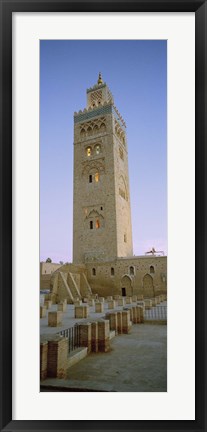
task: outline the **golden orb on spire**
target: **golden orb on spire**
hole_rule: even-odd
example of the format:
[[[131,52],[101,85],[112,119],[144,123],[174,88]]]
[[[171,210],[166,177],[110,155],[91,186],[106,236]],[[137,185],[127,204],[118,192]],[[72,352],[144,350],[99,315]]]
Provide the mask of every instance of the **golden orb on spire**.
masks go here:
[[[99,84],[103,84],[103,82],[101,72],[99,72],[98,80],[97,83]]]

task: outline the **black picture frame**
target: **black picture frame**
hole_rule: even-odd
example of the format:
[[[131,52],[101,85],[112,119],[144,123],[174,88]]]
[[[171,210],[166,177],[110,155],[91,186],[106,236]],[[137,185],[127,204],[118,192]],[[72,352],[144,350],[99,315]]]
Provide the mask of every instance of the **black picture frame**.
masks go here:
[[[207,78],[207,9],[206,0],[151,0],[108,1],[30,0],[23,1],[15,0],[0,0],[1,58],[1,122],[0,129],[1,133],[0,160],[1,185],[0,193],[1,265],[0,313],[1,339],[0,363],[1,369],[1,391],[0,395],[1,431],[71,431],[76,430],[83,431],[87,430],[106,431],[117,430],[162,431],[203,431],[207,430],[206,377],[206,354],[207,343],[206,320],[205,312],[207,308],[205,289],[206,285],[206,240],[207,234],[205,217],[206,213],[206,179],[207,173],[206,148]],[[196,381],[195,385],[196,411],[196,420],[176,421],[133,421],[107,421],[85,421],[84,419],[75,421],[53,421],[49,420],[41,421],[18,421],[12,420],[12,12],[78,12],[90,11],[97,12],[195,12],[196,38],[196,50],[195,55],[196,71],[196,145],[195,149],[196,155],[195,165],[196,173],[196,246],[195,252],[196,260],[196,278],[195,282],[196,292],[195,310],[196,314]]]

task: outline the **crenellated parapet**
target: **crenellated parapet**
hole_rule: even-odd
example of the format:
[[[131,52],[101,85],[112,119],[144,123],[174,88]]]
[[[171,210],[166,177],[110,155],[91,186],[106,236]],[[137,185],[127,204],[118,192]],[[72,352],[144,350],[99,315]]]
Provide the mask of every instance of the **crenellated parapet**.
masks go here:
[[[79,110],[78,112],[74,112],[74,124],[84,122],[100,115],[113,114],[117,121],[119,121],[124,129],[126,128],[126,124],[124,120],[115,105],[110,102],[105,101],[99,104],[95,104],[94,108],[90,106],[89,107],[84,109],[85,110]]]

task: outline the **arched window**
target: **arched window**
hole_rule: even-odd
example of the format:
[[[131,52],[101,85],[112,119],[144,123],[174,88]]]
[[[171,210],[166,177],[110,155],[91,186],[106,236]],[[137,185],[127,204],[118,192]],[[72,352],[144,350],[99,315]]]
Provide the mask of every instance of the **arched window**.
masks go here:
[[[100,126],[100,130],[105,130],[106,128],[105,123],[102,123]]]
[[[111,267],[111,276],[114,276],[114,269],[115,268]]]
[[[92,133],[92,127],[90,125],[87,129],[87,132]]]
[[[90,229],[93,229],[93,221],[90,221]]]
[[[151,274],[155,273],[154,266],[150,266],[150,272]]]
[[[89,183],[92,183],[92,174],[90,174],[89,177]]]
[[[100,145],[96,145],[95,148],[95,154],[99,155],[97,154],[99,154],[101,150]]]
[[[132,266],[130,266],[129,271],[130,275],[134,275],[134,267]]]
[[[98,218],[96,221],[96,229],[99,229],[100,227],[100,222]]]
[[[86,154],[89,158],[91,156],[92,152],[92,151],[91,147],[87,147],[86,150]]]
[[[96,182],[99,182],[100,178],[100,174],[98,172],[94,174],[96,175],[94,177]]]
[[[96,269],[94,268],[92,268],[92,275],[95,276],[96,276]]]

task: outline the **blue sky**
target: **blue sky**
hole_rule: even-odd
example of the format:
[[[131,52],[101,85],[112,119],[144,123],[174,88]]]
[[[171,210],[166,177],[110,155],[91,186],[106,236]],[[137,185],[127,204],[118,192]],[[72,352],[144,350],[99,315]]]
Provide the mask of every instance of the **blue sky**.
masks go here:
[[[127,124],[127,130],[132,226],[134,255],[142,255],[153,246],[158,250],[164,250],[167,254],[167,41],[113,40],[90,40],[78,41],[74,40],[56,41],[40,41],[40,260],[44,261],[49,256],[54,262],[65,261],[72,261],[73,176],[73,112],[86,108],[86,89],[94,85],[97,81],[99,71],[101,71],[103,79],[108,85],[114,97],[115,104]]]

